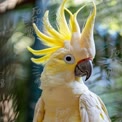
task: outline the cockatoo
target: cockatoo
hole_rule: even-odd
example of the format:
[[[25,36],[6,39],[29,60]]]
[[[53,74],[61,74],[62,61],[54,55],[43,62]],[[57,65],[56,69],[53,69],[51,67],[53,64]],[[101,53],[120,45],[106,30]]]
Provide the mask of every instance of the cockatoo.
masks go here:
[[[49,11],[46,11],[43,18],[44,27],[46,34],[39,31],[35,24],[33,24],[35,31],[37,35],[41,40],[43,44],[49,47],[42,50],[34,50],[28,46],[28,50],[34,54],[41,57],[36,59],[34,58],[31,59],[34,63],[39,64],[44,64],[45,66],[43,71],[41,75],[41,84],[42,94],[38,101],[36,105],[33,122],[110,122],[107,110],[104,104],[100,98],[89,90],[80,77],[86,76],[86,80],[91,76],[92,70],[92,61],[95,56],[95,46],[94,42],[93,33],[94,24],[96,13],[96,6],[94,2],[93,3],[94,8],[92,12],[88,18],[82,32],[80,32],[80,28],[77,19],[77,15],[84,6],[79,9],[76,13],[72,14],[72,12],[66,8],[65,9],[65,4],[67,0],[63,0],[57,12],[57,30],[53,28],[49,21],[48,17]],[[64,12],[66,11],[70,15],[69,20],[69,25],[66,20]]]

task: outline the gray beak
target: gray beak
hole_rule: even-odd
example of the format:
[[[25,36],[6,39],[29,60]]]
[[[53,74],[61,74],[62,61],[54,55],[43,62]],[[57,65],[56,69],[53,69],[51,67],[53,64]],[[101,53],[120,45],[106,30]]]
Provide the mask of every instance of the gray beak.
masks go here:
[[[84,59],[79,62],[78,63],[76,66],[75,71],[75,75],[79,77],[87,76],[86,77],[85,81],[88,80],[92,73],[93,68],[92,61],[88,58],[89,59]]]

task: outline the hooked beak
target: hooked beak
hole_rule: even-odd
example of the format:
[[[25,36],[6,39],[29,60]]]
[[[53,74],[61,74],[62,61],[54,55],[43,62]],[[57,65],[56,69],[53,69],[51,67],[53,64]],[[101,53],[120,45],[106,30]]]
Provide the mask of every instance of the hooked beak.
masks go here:
[[[85,81],[88,80],[92,73],[93,65],[92,64],[92,60],[89,58],[85,59],[84,59],[78,62],[75,69],[75,75],[79,77],[87,76],[86,77]]]

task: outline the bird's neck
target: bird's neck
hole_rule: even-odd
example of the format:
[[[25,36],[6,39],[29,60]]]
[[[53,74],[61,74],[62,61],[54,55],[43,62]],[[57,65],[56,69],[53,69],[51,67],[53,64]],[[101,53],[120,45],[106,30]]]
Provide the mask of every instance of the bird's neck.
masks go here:
[[[41,75],[41,87],[43,90],[43,87],[56,87],[62,85],[64,85],[70,82],[75,81],[75,79],[73,75],[69,73],[69,74],[65,72],[63,73],[56,74],[48,70],[49,71],[43,71]]]
[[[83,79],[81,79],[78,77],[74,77],[74,75],[72,74],[68,74],[68,73],[53,75],[54,74],[50,71],[49,73],[49,69],[47,73],[47,70],[44,70],[41,76],[41,88],[42,90],[46,89],[55,88],[60,87],[58,88],[63,87],[68,87],[72,89],[74,93],[79,94],[83,93],[85,89],[86,90],[88,89],[82,80]]]

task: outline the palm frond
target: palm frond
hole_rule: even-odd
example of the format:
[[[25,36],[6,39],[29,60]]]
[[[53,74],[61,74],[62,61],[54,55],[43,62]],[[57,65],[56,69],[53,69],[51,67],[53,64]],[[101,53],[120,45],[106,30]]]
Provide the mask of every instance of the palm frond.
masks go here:
[[[19,112],[17,110],[17,103],[16,98],[12,95],[8,95],[2,94],[4,95],[0,95],[0,122],[15,122],[16,121],[19,114]]]

